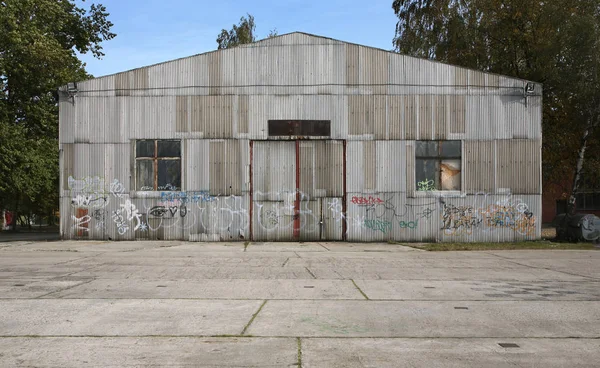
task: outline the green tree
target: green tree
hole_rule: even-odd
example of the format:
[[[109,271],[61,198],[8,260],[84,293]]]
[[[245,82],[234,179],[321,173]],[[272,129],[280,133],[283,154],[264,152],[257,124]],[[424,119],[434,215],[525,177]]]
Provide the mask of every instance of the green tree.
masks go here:
[[[0,208],[6,208],[18,214],[22,212],[29,214],[46,215],[52,213],[58,206],[58,87],[69,82],[92,77],[85,72],[84,65],[77,57],[77,53],[91,53],[99,59],[103,56],[101,42],[116,37],[110,30],[113,25],[109,20],[105,7],[99,4],[92,4],[87,10],[76,6],[74,0],[21,0],[17,1],[0,1]]]
[[[231,30],[222,29],[221,33],[217,36],[218,49],[225,49],[235,47],[239,45],[255,42],[255,37],[254,33],[256,28],[253,15],[247,14],[247,18],[243,16],[240,19],[238,25],[233,25]]]
[[[251,43],[256,41],[256,37],[255,34],[256,28],[253,15],[247,14],[247,17],[241,17],[238,25],[232,25],[232,29],[228,30],[222,29],[221,32],[217,37],[218,49],[225,49],[235,47],[239,45]],[[270,31],[266,38],[272,38],[278,36],[278,30],[275,28]]]
[[[573,177],[572,185],[564,189],[569,198],[569,212],[575,211],[575,193],[581,188],[583,176],[588,183],[600,183],[599,167],[600,145],[592,143],[598,142],[600,119],[600,88],[598,72],[600,68],[600,2],[596,0],[546,0],[542,1],[506,0],[394,0],[392,7],[398,18],[393,44],[398,52],[489,72],[498,73],[543,83],[543,168],[544,189],[553,185],[564,186],[564,177]],[[591,155],[585,156],[590,147],[594,150]]]
[[[278,33],[277,28],[272,29],[274,30],[270,30],[268,36],[267,34],[267,38],[271,38],[279,36],[278,35]]]

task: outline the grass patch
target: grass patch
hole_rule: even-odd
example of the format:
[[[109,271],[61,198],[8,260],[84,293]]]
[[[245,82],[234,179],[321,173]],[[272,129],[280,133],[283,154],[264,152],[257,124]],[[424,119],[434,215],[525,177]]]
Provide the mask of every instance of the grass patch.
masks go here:
[[[550,250],[548,249],[571,250],[600,250],[598,247],[591,243],[566,243],[546,241],[526,241],[513,243],[507,242],[503,243],[489,242],[461,243],[424,243],[416,244],[404,243],[404,245],[419,249],[430,251],[467,251],[490,250],[510,250],[533,249]]]
[[[296,366],[301,368],[302,366],[302,354],[301,341],[300,337],[297,337],[297,361]]]

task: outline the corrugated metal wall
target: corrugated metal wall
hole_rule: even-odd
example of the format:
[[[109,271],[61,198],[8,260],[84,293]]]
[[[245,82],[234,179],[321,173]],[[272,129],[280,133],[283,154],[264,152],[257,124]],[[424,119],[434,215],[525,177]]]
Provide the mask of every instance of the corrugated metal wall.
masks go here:
[[[368,241],[383,240],[445,241],[510,240],[539,237],[541,204],[541,86],[536,84],[535,96],[523,97],[523,88],[526,81],[484,73],[302,33],[293,33],[248,45],[189,57],[79,83],[79,91],[73,99],[62,96],[60,103],[61,191],[61,232],[65,238],[227,240],[291,240],[315,240],[320,239]],[[135,141],[142,139],[173,139],[181,141],[182,188],[178,191],[135,192]],[[454,193],[416,191],[415,140],[460,140],[462,144],[461,191]],[[267,122],[272,119],[331,120],[331,141],[300,141],[269,141]]]

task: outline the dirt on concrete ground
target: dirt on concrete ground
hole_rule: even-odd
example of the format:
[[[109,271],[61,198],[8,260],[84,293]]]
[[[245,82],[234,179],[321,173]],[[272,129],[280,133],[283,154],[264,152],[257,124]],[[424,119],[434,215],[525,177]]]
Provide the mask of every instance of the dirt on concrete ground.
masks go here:
[[[112,242],[39,242],[22,241],[0,243],[0,367],[58,366],[63,367],[181,366],[206,367],[491,367],[526,366],[555,367],[596,367],[600,358],[600,252],[567,250],[531,251],[426,252],[394,244],[313,243],[260,243]]]

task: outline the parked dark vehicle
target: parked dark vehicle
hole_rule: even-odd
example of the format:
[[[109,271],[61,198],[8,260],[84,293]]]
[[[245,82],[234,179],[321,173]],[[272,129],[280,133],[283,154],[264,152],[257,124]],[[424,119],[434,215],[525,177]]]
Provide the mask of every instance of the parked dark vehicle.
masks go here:
[[[574,215],[560,214],[553,220],[552,224],[556,229],[557,238],[561,240],[577,242],[582,241],[590,241],[596,243],[600,241],[600,218],[591,214],[576,214]]]

